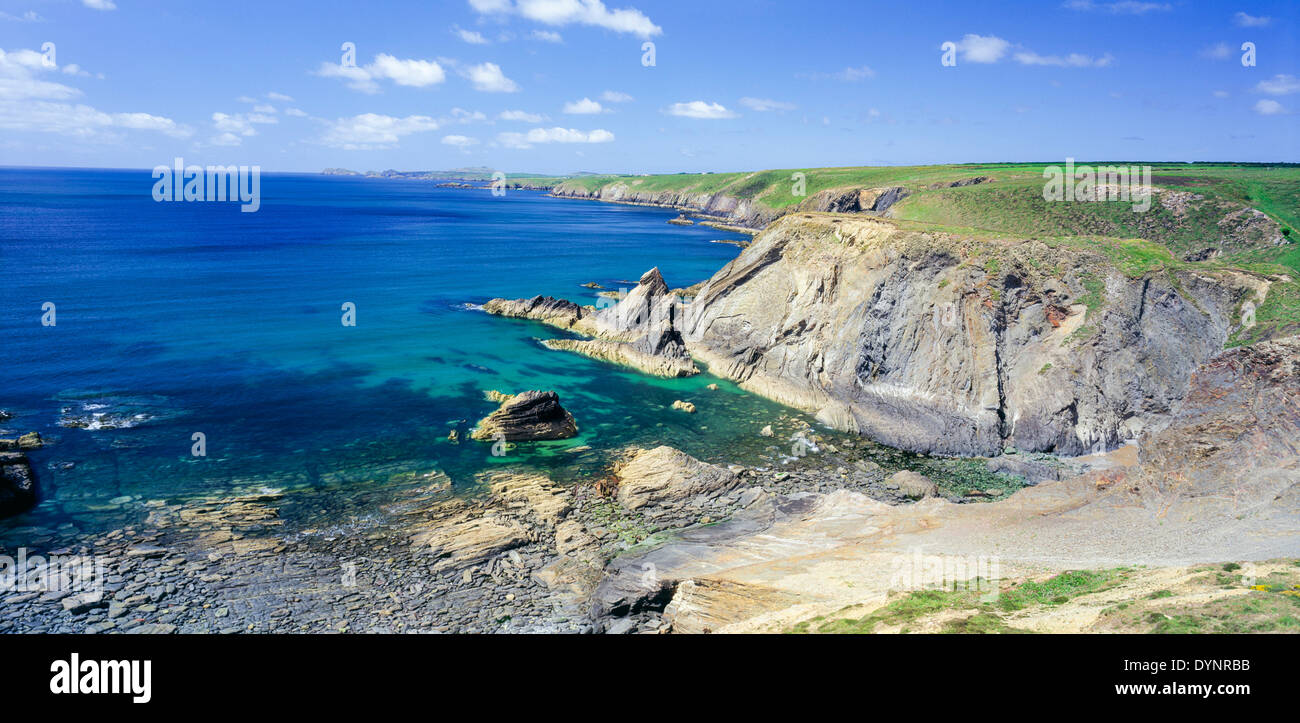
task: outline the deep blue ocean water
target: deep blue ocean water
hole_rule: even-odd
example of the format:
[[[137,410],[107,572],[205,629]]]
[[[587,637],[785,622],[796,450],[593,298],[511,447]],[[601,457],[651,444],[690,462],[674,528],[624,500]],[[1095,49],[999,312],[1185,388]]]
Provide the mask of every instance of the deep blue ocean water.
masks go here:
[[[675,211],[550,198],[540,192],[442,189],[425,182],[264,173],[260,211],[242,214],[236,203],[154,202],[150,171],[0,169],[0,407],[16,415],[0,425],[0,437],[38,430],[49,444],[33,454],[42,500],[32,512],[0,523],[0,536],[62,525],[89,531],[141,519],[146,501],[218,494],[252,485],[337,491],[326,496],[351,514],[352,496],[415,474],[444,471],[460,490],[472,491],[475,473],[503,465],[535,466],[562,480],[600,471],[608,452],[629,444],[670,444],[712,461],[751,461],[764,444],[756,431],[787,410],[707,375],[685,380],[660,380],[536,344],[561,333],[538,324],[494,317],[466,307],[492,298],[548,294],[595,304],[588,282],[628,289],[645,270],[658,265],[671,286],[684,287],[707,278],[739,252],[735,246],[709,241],[740,236],[709,228],[668,225]],[[581,435],[571,440],[519,445],[504,457],[492,457],[489,444],[445,439],[453,427],[463,435],[496,406],[482,396],[488,390],[555,389],[579,423]],[[700,411],[692,416],[668,408],[676,398],[695,401]],[[341,324],[343,303],[356,304],[356,327]],[[206,458],[191,455],[195,432],[206,435]],[[56,304],[56,325],[41,325],[45,302]]]

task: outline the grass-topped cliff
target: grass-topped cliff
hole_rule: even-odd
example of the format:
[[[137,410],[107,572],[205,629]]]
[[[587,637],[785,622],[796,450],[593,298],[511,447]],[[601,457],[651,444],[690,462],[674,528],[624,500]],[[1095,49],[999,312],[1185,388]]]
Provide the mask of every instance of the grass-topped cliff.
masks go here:
[[[903,167],[862,167],[787,169],[744,173],[684,174],[640,176],[590,176],[566,179],[553,190],[559,195],[681,206],[759,226],[794,211],[863,211],[878,194],[890,193],[888,205],[880,211],[906,228],[954,233],[976,239],[1037,240],[1051,246],[1097,250],[1130,277],[1184,270],[1239,269],[1273,278],[1268,296],[1255,310],[1255,325],[1233,334],[1229,346],[1300,333],[1300,233],[1300,166],[1290,165],[1151,163],[1151,184],[1156,191],[1147,210],[1136,213],[1133,201],[1048,202],[1043,197],[1045,164],[980,164]],[[803,174],[803,195],[796,195],[795,174]]]

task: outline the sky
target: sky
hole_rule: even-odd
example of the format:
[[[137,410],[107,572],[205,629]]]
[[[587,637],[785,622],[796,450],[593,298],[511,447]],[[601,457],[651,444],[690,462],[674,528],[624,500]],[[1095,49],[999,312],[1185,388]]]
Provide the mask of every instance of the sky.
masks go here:
[[[1166,2],[1055,0],[1011,2],[897,2],[793,0],[314,0],[179,2],[172,0],[0,0],[0,166],[155,167],[183,157],[186,163],[259,165],[264,171],[316,172],[325,168],[423,170],[479,166],[515,173],[655,173],[1001,161],[1154,160],[1300,161],[1300,1],[1173,0]]]

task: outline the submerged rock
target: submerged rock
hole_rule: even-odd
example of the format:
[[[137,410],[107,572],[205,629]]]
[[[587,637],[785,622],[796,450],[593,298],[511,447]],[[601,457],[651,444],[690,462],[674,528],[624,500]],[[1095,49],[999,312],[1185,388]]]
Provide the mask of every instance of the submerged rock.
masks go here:
[[[577,425],[572,415],[560,405],[558,395],[553,391],[525,391],[506,400],[497,411],[480,421],[477,427],[471,434],[472,439],[489,441],[501,438],[507,441],[527,441],[565,439],[577,435]]]
[[[18,452],[0,452],[0,518],[6,517],[21,513],[35,504],[36,498],[35,478],[26,455]]]

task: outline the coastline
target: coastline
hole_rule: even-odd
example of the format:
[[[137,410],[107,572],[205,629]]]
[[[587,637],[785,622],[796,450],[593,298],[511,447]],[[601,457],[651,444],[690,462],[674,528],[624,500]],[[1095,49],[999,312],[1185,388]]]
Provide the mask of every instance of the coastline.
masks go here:
[[[678,594],[695,595],[715,579],[669,557],[700,549],[728,557],[752,542],[755,532],[798,523],[822,531],[845,513],[866,527],[897,519],[911,524],[941,509],[943,524],[965,525],[971,517],[960,509],[975,507],[1019,508],[1006,502],[1050,499],[1049,514],[1073,514],[1080,508],[1061,505],[1054,495],[1096,486],[1117,468],[1133,469],[1135,460],[1077,459],[1010,454],[996,459],[924,457],[882,447],[855,435],[817,429],[792,417],[755,433],[770,438],[768,463],[728,466],[735,485],[710,495],[681,496],[649,515],[610,499],[603,485],[621,473],[617,461],[576,486],[562,486],[522,466],[480,475],[472,497],[452,495],[450,481],[430,470],[427,484],[356,508],[360,517],[381,512],[352,530],[320,530],[280,516],[285,505],[308,506],[313,492],[296,490],[289,494],[253,488],[211,499],[180,502],[147,499],[148,521],[77,541],[76,550],[109,558],[107,596],[20,594],[7,596],[0,632],[644,632],[708,632],[717,623],[702,623],[720,609],[677,600]],[[779,378],[759,377],[706,347],[690,351],[718,377],[792,408],[817,413],[819,423],[854,431],[853,416],[842,401]],[[641,564],[655,564],[667,574],[662,588],[632,591],[611,581]],[[936,497],[910,497],[894,476],[920,468],[936,484]],[[782,593],[755,607],[736,611],[735,625],[762,611],[799,608],[801,598]],[[1024,489],[1035,485],[992,472],[996,465],[1015,472],[1052,470],[1042,492]],[[1065,562],[1039,562],[1014,569],[1026,577],[1062,569]],[[525,316],[570,331],[600,334],[595,326]],[[1271,557],[1288,551],[1284,546],[1259,550]],[[1180,564],[1188,560],[1171,557],[1152,564]],[[611,450],[631,458],[646,450]],[[709,400],[694,396],[691,402],[706,408]]]

